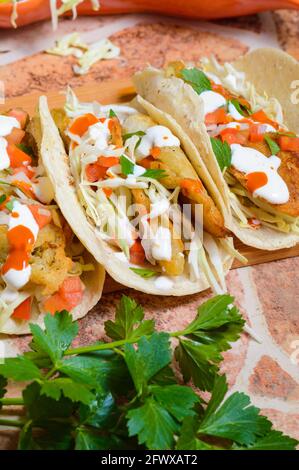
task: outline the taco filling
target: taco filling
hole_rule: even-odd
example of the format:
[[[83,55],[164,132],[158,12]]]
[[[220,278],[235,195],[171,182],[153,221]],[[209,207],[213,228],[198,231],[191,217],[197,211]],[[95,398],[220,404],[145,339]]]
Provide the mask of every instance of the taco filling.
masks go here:
[[[17,323],[35,320],[38,312],[49,312],[53,314],[64,309],[71,311],[81,304],[86,287],[81,276],[84,271],[94,270],[93,264],[85,262],[84,247],[76,240],[69,227],[62,217],[56,205],[52,204],[54,195],[51,183],[34,154],[32,144],[38,144],[30,130],[34,124],[37,128],[37,120],[30,122],[27,113],[20,109],[13,109],[0,116],[0,312],[0,331],[6,331],[6,323],[10,320]]]
[[[201,68],[187,68],[180,62],[169,64],[167,71],[168,76],[177,76],[192,86],[201,99],[205,125],[210,138],[213,151],[230,190],[229,195],[234,217],[239,221],[240,226],[256,230],[260,229],[263,225],[281,232],[290,232],[299,233],[299,193],[298,189],[299,173],[299,137],[288,131],[283,124],[282,109],[277,100],[258,95],[252,85],[246,81],[244,73],[236,70],[231,64],[219,65],[213,57],[212,60],[203,59]]]
[[[216,291],[225,289],[223,261],[221,257],[223,238],[230,232],[225,228],[223,218],[186,156],[179,139],[169,128],[156,122],[145,110],[138,110],[131,106],[118,105],[102,106],[96,103],[79,103],[73,92],[69,90],[65,110],[52,110],[52,115],[59,129],[67,150],[71,172],[76,187],[77,195],[90,223],[94,226],[96,236],[109,247],[122,266],[127,266],[134,275],[153,280],[157,291],[172,289],[174,278],[185,276],[194,281],[204,276]],[[191,233],[198,205],[202,205],[202,222],[205,231],[202,243],[200,233]],[[183,218],[183,231],[176,221],[176,216],[181,215],[182,204],[190,206],[190,217]],[[228,250],[234,251],[229,240],[224,239]],[[224,257],[231,257],[227,252]]]

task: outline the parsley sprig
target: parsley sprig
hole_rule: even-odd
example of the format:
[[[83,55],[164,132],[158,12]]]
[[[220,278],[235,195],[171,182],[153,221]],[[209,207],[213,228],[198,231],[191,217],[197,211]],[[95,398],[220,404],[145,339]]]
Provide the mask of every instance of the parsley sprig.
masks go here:
[[[250,404],[250,398],[244,394],[236,392],[225,399],[227,385],[225,376],[218,374],[222,355],[241,334],[244,322],[236,307],[232,306],[233,298],[228,295],[222,295],[209,300],[199,307],[195,319],[181,331],[169,332],[157,332],[153,320],[145,320],[142,307],[129,297],[123,296],[117,308],[115,319],[105,322],[106,335],[113,341],[72,348],[72,344],[78,333],[78,325],[66,311],[45,316],[45,332],[37,325],[31,325],[32,339],[29,351],[15,358],[7,358],[0,368],[0,405],[24,405],[18,420],[0,414],[0,424],[21,428],[18,445],[19,449],[74,449],[78,450],[143,448],[152,449],[294,449],[298,441],[273,430],[269,420],[259,414],[259,410]],[[174,356],[186,383],[191,381],[202,390],[211,391],[211,398],[207,403],[190,387],[182,384],[175,374],[173,367]],[[9,398],[6,391],[7,379],[25,383],[21,397]],[[176,343],[174,353],[171,345],[171,340]]]

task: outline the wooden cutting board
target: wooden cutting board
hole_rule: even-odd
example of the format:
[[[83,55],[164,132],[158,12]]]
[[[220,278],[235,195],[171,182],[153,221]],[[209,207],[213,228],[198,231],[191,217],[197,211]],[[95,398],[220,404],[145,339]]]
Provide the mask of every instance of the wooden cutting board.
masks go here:
[[[91,82],[90,84],[80,87],[74,89],[75,93],[81,101],[98,101],[104,104],[125,102],[130,100],[134,97],[135,93],[131,79],[122,79],[115,81],[110,81],[102,83]],[[298,256],[299,254],[299,244],[292,248],[273,251],[260,250],[245,245],[238,240],[235,240],[235,246],[248,260],[247,266]],[[22,107],[31,115],[35,114],[39,96],[43,93],[37,92],[18,97],[7,99],[4,104],[0,104],[0,113],[12,107]],[[63,106],[65,99],[64,90],[60,91],[49,91],[47,94],[50,108]],[[124,288],[107,275],[104,288],[104,292],[112,292]],[[244,266],[237,260],[233,263],[233,268]]]

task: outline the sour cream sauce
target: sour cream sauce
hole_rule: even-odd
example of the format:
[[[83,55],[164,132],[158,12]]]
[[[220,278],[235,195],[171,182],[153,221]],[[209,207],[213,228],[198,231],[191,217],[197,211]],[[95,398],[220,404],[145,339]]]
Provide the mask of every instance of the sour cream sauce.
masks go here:
[[[140,144],[137,150],[137,154],[143,157],[150,155],[151,149],[154,147],[159,147],[159,148],[171,146],[172,147],[180,147],[180,140],[175,136],[172,133],[169,129],[160,125],[156,125],[148,128],[145,135],[141,139]]]

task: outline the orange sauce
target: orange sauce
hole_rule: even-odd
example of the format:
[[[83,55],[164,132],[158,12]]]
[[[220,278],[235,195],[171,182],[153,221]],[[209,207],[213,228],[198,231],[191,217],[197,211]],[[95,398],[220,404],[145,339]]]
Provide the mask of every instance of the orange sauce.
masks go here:
[[[268,180],[266,173],[262,172],[252,172],[254,173],[249,173],[247,176],[247,186],[248,190],[252,193],[258,189],[259,188],[267,184]]]
[[[7,238],[9,243],[9,254],[2,268],[2,274],[6,273],[11,269],[20,271],[27,267],[29,263],[29,259],[30,253],[34,243],[34,236],[30,229],[21,225],[19,225],[9,230],[7,234]]]

